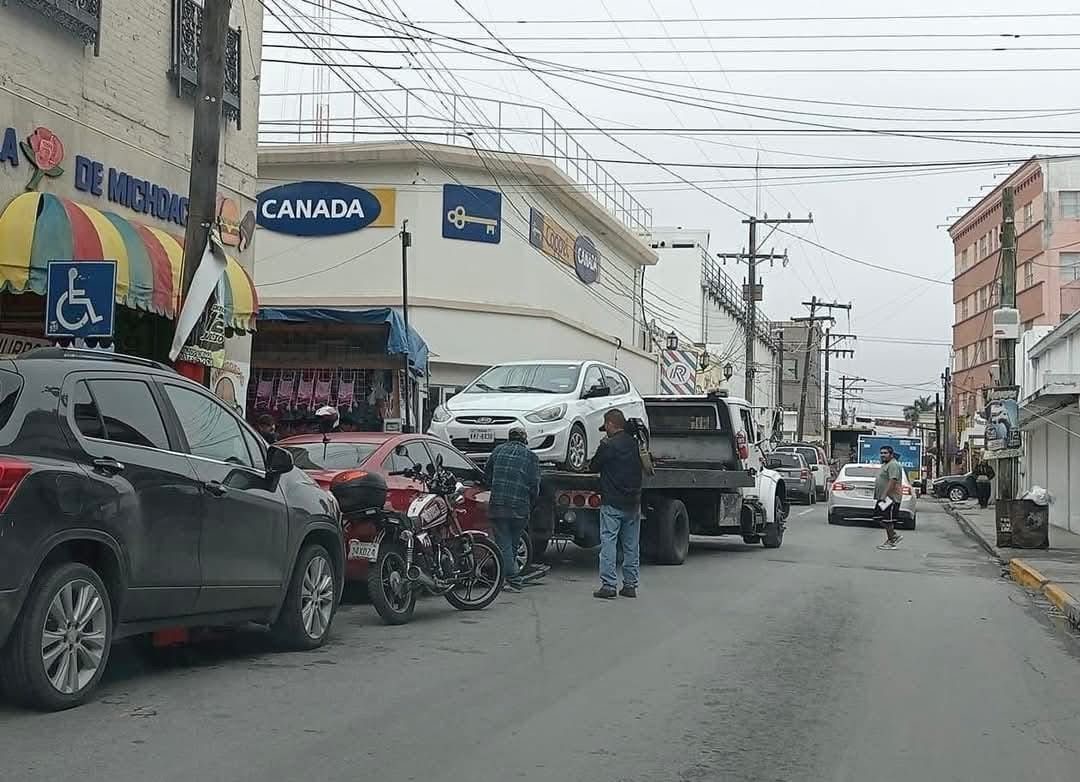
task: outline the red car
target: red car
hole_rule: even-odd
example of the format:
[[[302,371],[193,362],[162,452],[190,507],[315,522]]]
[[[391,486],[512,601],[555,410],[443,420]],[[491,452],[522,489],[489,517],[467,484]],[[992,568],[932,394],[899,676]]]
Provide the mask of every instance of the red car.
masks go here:
[[[308,472],[323,488],[328,489],[335,476],[344,471],[360,468],[383,474],[388,484],[387,507],[404,513],[414,497],[424,489],[421,483],[408,478],[388,474],[420,464],[424,469],[442,455],[443,466],[455,474],[465,486],[465,501],[460,519],[461,527],[490,532],[487,509],[490,493],[483,485],[483,472],[456,449],[433,437],[417,434],[349,432],[337,432],[329,435],[329,441],[324,444],[323,435],[316,433],[285,438],[275,444],[291,452],[296,466]],[[369,561],[367,556],[376,532],[371,523],[349,523],[345,529],[346,578],[350,580],[366,580]]]

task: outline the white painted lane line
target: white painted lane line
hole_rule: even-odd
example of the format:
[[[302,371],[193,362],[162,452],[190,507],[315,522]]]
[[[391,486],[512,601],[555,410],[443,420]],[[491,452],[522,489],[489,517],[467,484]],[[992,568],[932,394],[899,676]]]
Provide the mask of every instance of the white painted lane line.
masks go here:
[[[806,509],[801,511],[796,515],[800,516],[803,516],[812,512],[816,509],[813,508],[808,508]]]

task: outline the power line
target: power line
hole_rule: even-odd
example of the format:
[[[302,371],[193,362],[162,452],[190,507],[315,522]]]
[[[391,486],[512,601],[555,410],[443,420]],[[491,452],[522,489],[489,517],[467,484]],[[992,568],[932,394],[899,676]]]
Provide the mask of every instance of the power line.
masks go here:
[[[840,22],[857,21],[917,21],[950,20],[1021,19],[1051,19],[1080,17],[1080,12],[1012,13],[996,13],[873,15],[746,17],[677,18],[664,19],[665,23],[739,23],[762,22],[770,23],[789,22],[832,21]],[[615,22],[622,24],[653,24],[657,20],[648,18],[600,19],[596,18],[566,19],[497,19],[481,20],[474,17],[472,22],[458,19],[423,20],[417,24],[461,25],[471,23],[497,25],[552,25],[573,26],[585,24],[608,24]]]

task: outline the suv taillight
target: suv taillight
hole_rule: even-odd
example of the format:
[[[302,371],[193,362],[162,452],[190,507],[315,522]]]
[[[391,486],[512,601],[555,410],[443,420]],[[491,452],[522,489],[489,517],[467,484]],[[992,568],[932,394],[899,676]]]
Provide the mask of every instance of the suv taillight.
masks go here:
[[[31,465],[18,459],[0,457],[0,512],[3,512],[21,482],[32,470]]]
[[[804,469],[805,470],[801,470],[800,475],[800,479],[805,480],[809,477],[809,471]]]

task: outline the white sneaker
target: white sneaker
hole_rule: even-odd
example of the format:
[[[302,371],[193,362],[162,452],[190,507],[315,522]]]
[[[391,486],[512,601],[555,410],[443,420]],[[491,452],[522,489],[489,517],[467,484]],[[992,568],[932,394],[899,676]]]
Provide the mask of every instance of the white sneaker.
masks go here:
[[[880,550],[895,550],[898,546],[893,542],[886,542],[881,544],[876,547]]]

